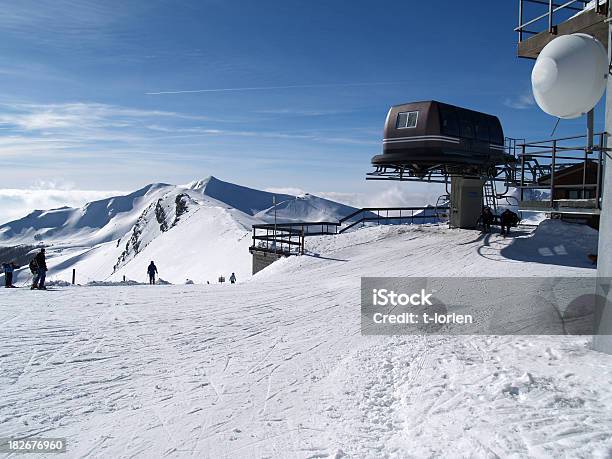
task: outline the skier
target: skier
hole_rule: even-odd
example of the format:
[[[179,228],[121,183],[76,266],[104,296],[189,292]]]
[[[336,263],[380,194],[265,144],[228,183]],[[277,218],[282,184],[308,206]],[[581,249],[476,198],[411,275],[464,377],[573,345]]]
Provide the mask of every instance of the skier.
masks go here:
[[[491,230],[491,225],[493,221],[494,217],[490,207],[486,205],[483,209],[481,216],[482,223],[483,227],[483,232],[488,234]]]
[[[236,280],[235,272],[234,274],[232,271],[232,273],[229,280],[230,280],[231,284],[235,284]]]
[[[507,209],[500,215],[501,233],[503,235],[510,235],[510,227],[517,224],[519,220],[518,215],[514,212],[508,209]]]
[[[39,286],[38,285],[35,281],[36,276],[38,267],[37,266],[36,260],[34,257],[29,263],[29,268],[31,273],[33,277],[32,285],[31,289],[35,289]]]
[[[4,270],[5,278],[5,288],[16,288],[13,284],[13,282],[14,270],[18,268],[18,266],[13,262],[9,262],[11,263],[3,263],[2,266]]]
[[[156,275],[158,272],[157,268],[153,261],[152,260],[150,264],[147,269],[147,270],[149,277],[149,284],[154,285],[156,281],[155,282]]]
[[[40,250],[30,264],[30,268],[32,271],[32,262],[35,262],[36,267],[35,274],[32,287],[30,288],[33,289],[46,290],[45,283],[47,268],[46,261],[45,248],[41,248]]]

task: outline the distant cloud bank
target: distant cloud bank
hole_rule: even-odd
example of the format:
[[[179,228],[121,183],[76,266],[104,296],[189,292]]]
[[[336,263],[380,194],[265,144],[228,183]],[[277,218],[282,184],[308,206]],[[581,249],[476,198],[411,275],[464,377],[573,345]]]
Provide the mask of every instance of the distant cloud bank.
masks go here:
[[[369,207],[419,207],[429,205],[435,205],[438,197],[445,192],[441,187],[434,185],[424,185],[419,188],[408,186],[404,183],[396,183],[392,184],[371,184],[370,192],[366,193],[354,193],[326,191],[318,192],[312,192],[311,194],[358,208]],[[266,191],[274,193],[295,195],[296,196],[303,195],[307,192],[299,188],[290,187],[280,188],[267,188]]]

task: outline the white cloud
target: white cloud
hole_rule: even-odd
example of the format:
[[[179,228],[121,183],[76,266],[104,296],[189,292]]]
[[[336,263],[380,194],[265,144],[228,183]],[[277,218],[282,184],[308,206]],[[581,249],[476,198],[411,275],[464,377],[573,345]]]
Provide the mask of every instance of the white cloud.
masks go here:
[[[145,110],[99,103],[74,102],[76,103],[50,104],[0,103],[2,110],[0,114],[0,125],[28,131],[64,131],[75,130],[80,133],[86,130],[92,130],[106,128],[142,127],[143,120],[157,118],[192,120],[211,120],[207,117],[187,115],[175,112],[158,110]]]
[[[519,96],[512,98],[506,98],[504,101],[504,105],[514,109],[522,110],[532,108],[535,104],[535,100],[531,91],[518,95]]]
[[[300,188],[294,187],[269,187],[271,188],[267,188],[264,190],[271,193],[280,194],[286,194],[296,196],[301,196],[307,193],[307,192]]]
[[[72,189],[65,185],[56,185],[52,183],[46,183],[42,182],[36,186],[29,189],[0,189],[0,224],[24,217],[29,213],[35,210],[44,210],[66,206],[73,207],[78,207],[82,206],[88,202],[113,196],[121,195],[126,193],[115,191],[80,190]]]
[[[177,90],[170,90],[147,92],[146,95],[172,95],[179,94],[202,93],[231,92],[258,91],[280,90],[293,89],[316,88],[352,87],[384,86],[404,84],[408,82],[404,80],[396,81],[374,82],[351,82],[335,83],[313,84],[304,84],[273,86],[245,87],[216,88]]]

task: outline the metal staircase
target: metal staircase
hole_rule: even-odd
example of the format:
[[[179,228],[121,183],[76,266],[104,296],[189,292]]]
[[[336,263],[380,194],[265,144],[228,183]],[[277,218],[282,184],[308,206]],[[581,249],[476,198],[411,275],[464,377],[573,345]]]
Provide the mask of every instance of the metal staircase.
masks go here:
[[[489,179],[484,182],[483,188],[483,196],[484,206],[489,207],[492,211],[494,215],[497,215],[497,195],[495,185],[495,180]]]

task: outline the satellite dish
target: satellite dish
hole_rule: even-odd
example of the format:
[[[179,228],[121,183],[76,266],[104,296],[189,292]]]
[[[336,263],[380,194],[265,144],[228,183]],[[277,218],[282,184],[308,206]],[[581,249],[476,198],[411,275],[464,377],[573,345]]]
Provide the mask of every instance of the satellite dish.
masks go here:
[[[587,34],[573,34],[558,37],[546,45],[540,53],[533,68],[531,79],[534,98],[541,109],[545,112],[558,118],[569,119],[576,118],[588,112],[595,107],[605,91],[609,66],[606,49],[598,40]]]

